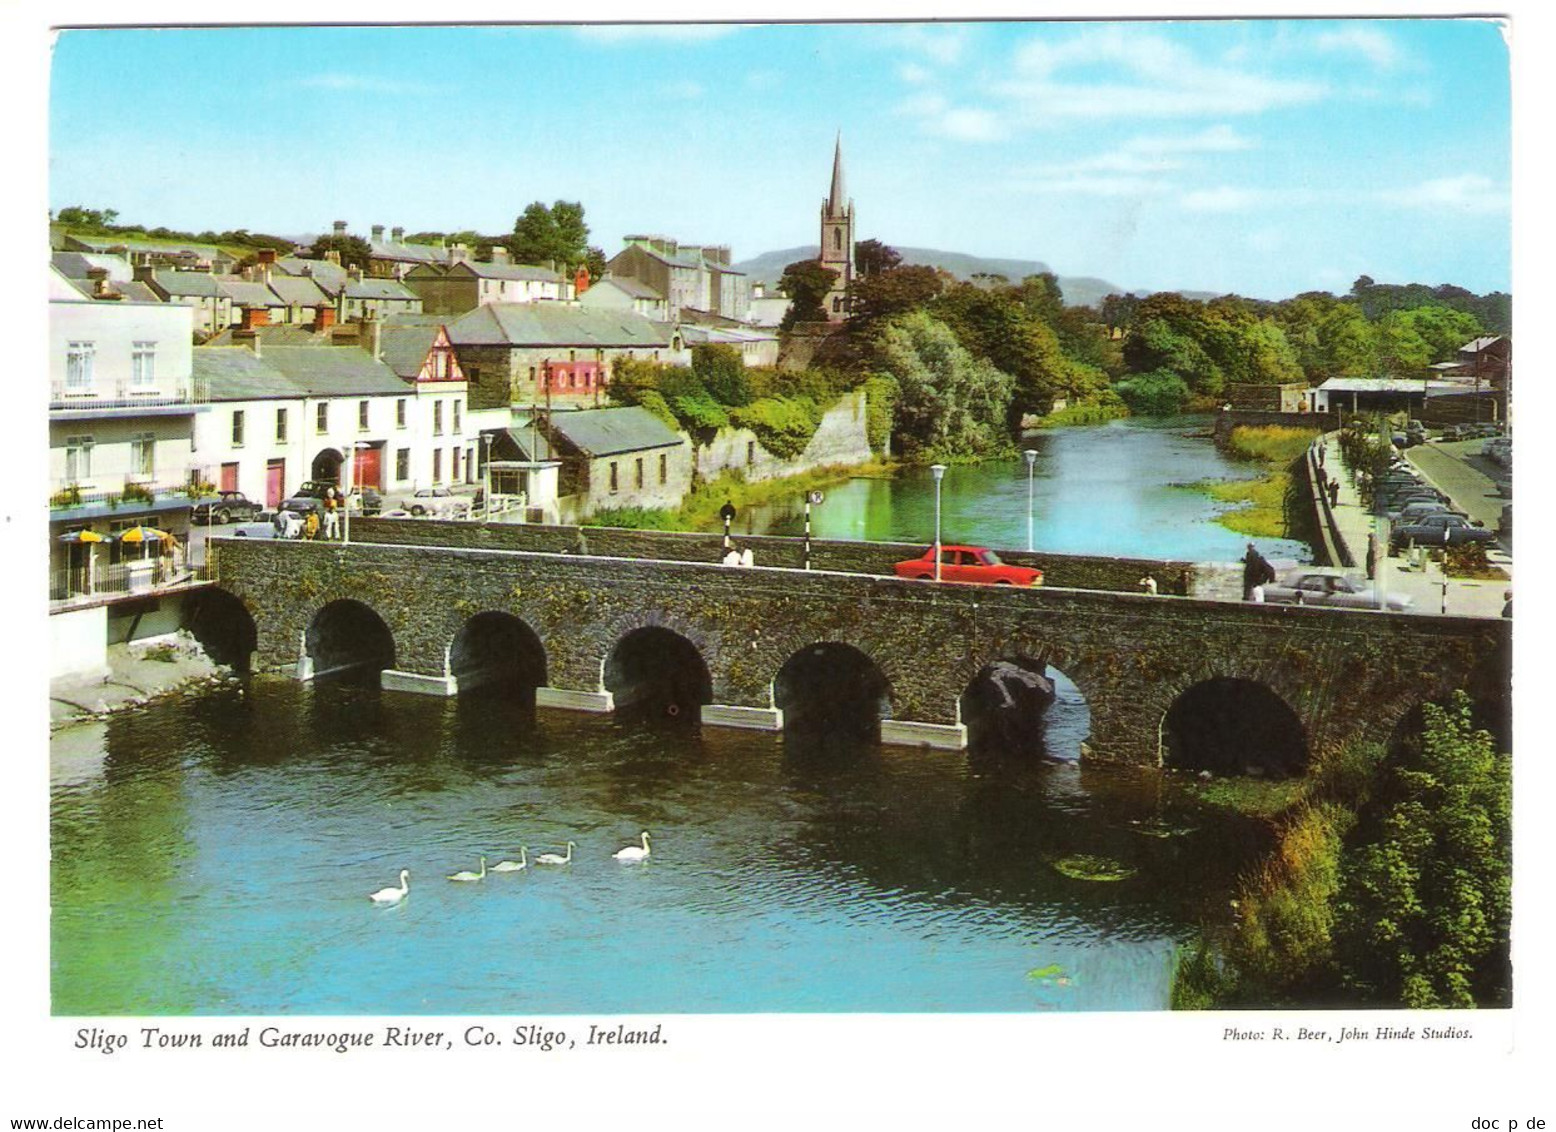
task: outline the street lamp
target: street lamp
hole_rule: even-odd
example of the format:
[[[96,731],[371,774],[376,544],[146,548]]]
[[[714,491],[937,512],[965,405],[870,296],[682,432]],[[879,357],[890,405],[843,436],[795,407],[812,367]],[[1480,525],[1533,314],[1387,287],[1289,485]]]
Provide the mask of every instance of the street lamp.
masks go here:
[[[935,581],[939,582],[941,578],[941,560],[942,556],[941,537],[941,486],[944,475],[947,469],[944,464],[933,464],[930,469],[935,484],[935,534],[934,545]]]
[[[1032,552],[1034,548],[1033,515],[1033,477],[1035,461],[1037,456],[1036,450],[1026,449],[1024,454],[1028,475],[1028,497],[1027,520],[1028,533],[1027,546],[1028,552]]]

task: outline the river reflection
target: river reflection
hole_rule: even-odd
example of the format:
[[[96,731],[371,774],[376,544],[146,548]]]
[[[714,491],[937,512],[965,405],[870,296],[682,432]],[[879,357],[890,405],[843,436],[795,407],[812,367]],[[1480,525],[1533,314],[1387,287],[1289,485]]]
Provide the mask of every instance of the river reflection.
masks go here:
[[[1260,845],[1257,833],[1225,819],[1174,810],[1152,774],[825,741],[530,710],[500,696],[450,701],[263,679],[194,697],[170,700],[112,719],[102,739],[101,774],[75,750],[53,791],[53,996],[58,1013],[470,1013],[1116,1010],[1166,1007],[1172,948]],[[559,851],[576,840],[575,863],[453,886],[444,875],[529,849]],[[1053,862],[1092,853],[1136,871],[1110,884],[1062,876]],[[394,882],[400,868],[411,870],[411,894],[400,908],[374,908],[365,894]],[[654,851],[646,865],[619,865],[609,855],[648,829]]]
[[[1202,481],[1251,478],[1255,468],[1222,455],[1209,437],[1211,417],[1193,416],[1163,419],[1130,418],[1102,425],[1057,429],[1027,435],[1022,444],[1037,451],[1032,480],[1033,546],[1050,552],[1199,561],[1235,561],[1242,556],[1248,538],[1214,521],[1227,507],[1189,486]],[[827,488],[823,505],[812,508],[812,532],[817,538],[928,543],[934,532],[934,484],[926,468],[907,468],[891,479],[855,479]],[[1028,483],[1025,462],[1021,459],[948,468],[941,491],[943,541],[1011,548],[1027,546]],[[736,519],[744,533],[802,534],[803,505],[799,499],[750,510]],[[1257,543],[1267,556],[1306,561],[1311,554],[1305,544],[1291,540],[1259,538]]]

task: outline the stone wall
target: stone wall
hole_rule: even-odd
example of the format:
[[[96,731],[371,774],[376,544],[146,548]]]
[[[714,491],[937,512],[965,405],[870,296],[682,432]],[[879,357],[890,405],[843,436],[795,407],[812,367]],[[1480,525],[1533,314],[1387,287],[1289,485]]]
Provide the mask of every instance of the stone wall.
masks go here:
[[[580,531],[587,547],[581,552],[602,557],[718,564],[724,552],[722,535],[531,524],[481,524],[451,520],[408,520],[365,518],[353,520],[352,537],[359,542],[570,554],[579,552]],[[1197,567],[1190,562],[1054,554],[998,549],[1004,561],[1043,568],[1045,586],[1136,593],[1140,578],[1148,573],[1156,578],[1160,594],[1185,595],[1193,593]],[[923,554],[928,543],[911,544],[812,539],[811,569],[875,575],[891,575],[895,563]],[[790,537],[740,535],[738,545],[751,548],[757,566],[804,567],[804,539]]]
[[[694,466],[704,481],[711,481],[725,471],[739,471],[751,482],[795,475],[821,467],[865,464],[872,458],[867,429],[867,396],[861,389],[845,396],[825,414],[815,434],[803,452],[791,459],[784,459],[768,452],[750,429],[721,429],[710,444],[696,446]]]
[[[396,670],[445,678],[450,648],[466,622],[487,610],[509,613],[532,627],[545,648],[547,679],[552,688],[597,694],[612,650],[630,631],[647,626],[664,627],[689,640],[709,666],[715,704],[770,711],[777,673],[790,658],[819,642],[846,642],[870,657],[888,681],[892,720],[922,722],[951,733],[960,725],[959,697],[982,667],[1005,656],[1042,656],[1072,679],[1086,698],[1093,719],[1088,758],[1153,766],[1161,762],[1161,720],[1180,695],[1208,679],[1236,678],[1266,686],[1293,709],[1309,751],[1318,754],[1353,736],[1382,739],[1413,706],[1458,687],[1506,688],[1511,626],[1503,620],[1413,616],[1086,591],[931,585],[892,578],[768,569],[730,569],[703,563],[635,561],[402,546],[215,539],[211,545],[214,575],[249,611],[257,626],[257,667],[295,666],[309,626],[330,603],[347,599],[371,607],[393,634]]]

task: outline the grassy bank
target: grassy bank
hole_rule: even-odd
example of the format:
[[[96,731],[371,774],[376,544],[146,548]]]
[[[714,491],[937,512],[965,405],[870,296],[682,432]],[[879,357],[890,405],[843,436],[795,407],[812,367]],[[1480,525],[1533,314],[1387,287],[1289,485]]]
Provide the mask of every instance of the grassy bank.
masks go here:
[[[660,530],[717,532],[723,530],[719,511],[727,501],[740,511],[796,496],[854,478],[889,478],[896,470],[894,462],[877,460],[863,465],[836,465],[816,469],[794,476],[749,482],[739,472],[725,472],[714,480],[696,484],[678,509],[623,508],[598,511],[584,525]]]
[[[1080,403],[1048,414],[1032,422],[1033,427],[1040,429],[1084,425],[1100,424],[1115,419],[1125,418],[1131,415],[1127,407],[1116,398],[1110,403]]]
[[[1221,524],[1241,534],[1260,537],[1306,538],[1309,525],[1299,498],[1294,495],[1300,483],[1295,474],[1295,467],[1318,432],[1314,430],[1276,426],[1246,426],[1232,429],[1226,449],[1234,458],[1262,464],[1261,474],[1254,479],[1233,481],[1203,481],[1193,486],[1220,501],[1236,506],[1218,517]]]

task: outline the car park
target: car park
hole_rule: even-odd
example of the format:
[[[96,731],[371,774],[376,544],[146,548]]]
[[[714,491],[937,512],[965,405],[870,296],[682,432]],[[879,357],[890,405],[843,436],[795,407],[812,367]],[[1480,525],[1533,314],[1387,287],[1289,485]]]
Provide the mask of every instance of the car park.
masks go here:
[[[1410,545],[1447,546],[1475,543],[1489,544],[1495,541],[1494,532],[1473,524],[1463,515],[1448,513],[1438,513],[1424,516],[1414,523],[1395,526],[1391,533],[1391,549],[1399,549]]]
[[[1414,500],[1400,504],[1396,508],[1390,508],[1386,513],[1389,520],[1397,525],[1407,525],[1428,514],[1447,513],[1463,513],[1454,511],[1450,505],[1437,500]]]
[[[1042,585],[1043,570],[1003,563],[995,552],[983,547],[955,545],[941,545],[940,581],[1027,586]],[[933,580],[935,576],[935,549],[932,545],[919,557],[896,563],[893,570],[898,577],[919,580]]]
[[[191,522],[197,525],[224,525],[231,522],[253,520],[264,508],[240,491],[219,491],[215,498],[201,500],[191,509]]]
[[[1264,585],[1264,601],[1270,603],[1360,609],[1379,609],[1380,605],[1376,591],[1365,579],[1330,570],[1308,567],[1301,567],[1283,573],[1275,582]],[[1408,595],[1390,593],[1385,599],[1387,610],[1404,613],[1412,605],[1412,599]]]

